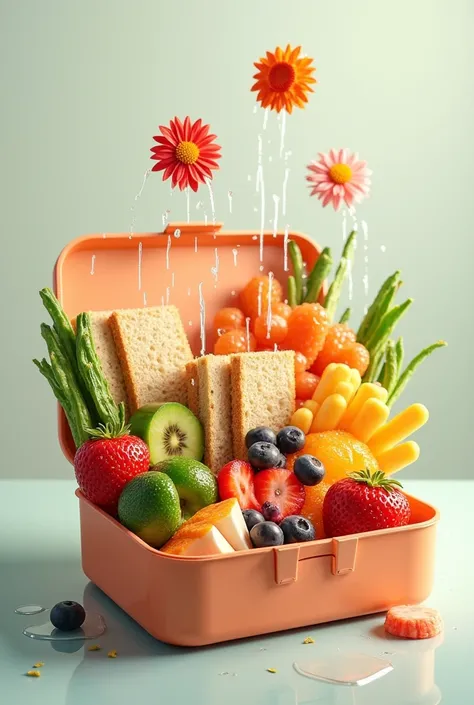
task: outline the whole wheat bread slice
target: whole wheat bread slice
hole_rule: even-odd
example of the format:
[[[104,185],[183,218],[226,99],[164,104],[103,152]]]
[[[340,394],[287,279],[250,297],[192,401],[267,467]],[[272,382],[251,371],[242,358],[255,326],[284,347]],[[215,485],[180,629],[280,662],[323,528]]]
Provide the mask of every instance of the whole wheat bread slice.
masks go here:
[[[279,351],[277,352],[267,352],[245,353],[231,356],[232,408],[233,450],[235,459],[247,460],[247,451],[245,443],[245,437],[248,431],[257,426],[268,426],[276,432],[289,423],[295,407],[295,381],[294,360],[295,356],[293,351]]]
[[[199,416],[199,389],[198,366],[198,360],[194,359],[186,364],[187,399],[188,408],[197,416]]]
[[[205,440],[205,449],[204,462],[216,475],[223,466],[233,458],[232,429],[231,380],[230,356],[221,356],[207,355],[197,359],[198,381],[198,416],[204,428]]]
[[[134,412],[147,403],[174,401],[185,405],[187,401],[186,378],[186,365],[193,357],[180,317],[178,310],[174,305],[115,311],[110,318],[110,326],[112,331],[119,360],[124,377],[130,413]]]

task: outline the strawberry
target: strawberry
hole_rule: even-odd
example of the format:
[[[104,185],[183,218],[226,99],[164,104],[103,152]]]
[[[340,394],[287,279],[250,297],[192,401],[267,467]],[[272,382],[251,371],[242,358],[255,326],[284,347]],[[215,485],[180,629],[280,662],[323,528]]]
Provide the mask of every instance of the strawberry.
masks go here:
[[[347,477],[333,484],[326,494],[323,507],[323,519],[325,532],[328,537],[332,537],[402,526],[408,524],[410,519],[410,506],[406,496],[397,488],[402,487],[398,481],[388,477],[381,471],[376,471],[372,475],[368,469],[356,472],[349,473]]]
[[[240,460],[233,460],[222,467],[218,474],[217,478],[219,494],[221,500],[225,500],[231,498],[235,498],[238,500],[241,510],[245,510],[249,509],[260,510],[260,505],[255,496],[254,485],[254,471],[250,463]]]
[[[268,469],[259,472],[255,477],[255,494],[259,504],[261,506],[268,502],[277,506],[280,510],[281,519],[291,515],[298,515],[303,506],[305,499],[305,489],[302,484],[291,471],[279,469]]]
[[[145,442],[141,439],[128,433],[128,426],[114,427],[109,424],[105,426],[100,424],[98,428],[89,432],[91,439],[82,444],[75,454],[74,463],[75,474],[80,490],[88,500],[114,515],[117,513],[118,500],[125,485],[137,475],[148,471],[150,463],[150,452]]]

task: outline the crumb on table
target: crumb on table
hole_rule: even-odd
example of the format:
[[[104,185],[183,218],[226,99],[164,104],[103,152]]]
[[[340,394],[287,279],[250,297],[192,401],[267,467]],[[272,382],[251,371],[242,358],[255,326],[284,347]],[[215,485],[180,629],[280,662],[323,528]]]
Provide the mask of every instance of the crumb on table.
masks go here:
[[[88,647],[88,651],[94,652],[96,651],[100,651],[101,649],[100,645],[96,644],[95,644]]]
[[[314,644],[315,642],[313,638],[311,637],[306,637],[303,642],[303,644]]]
[[[44,662],[38,662],[33,665],[34,670],[35,669],[36,669],[40,668],[44,666]]]
[[[107,653],[108,658],[117,658],[117,654],[118,655],[116,650],[112,650]]]
[[[277,673],[277,670],[274,668],[269,668],[268,667],[267,672],[274,674]]]
[[[29,670],[31,671],[27,671],[26,675],[30,677],[40,678],[41,674],[39,670]]]

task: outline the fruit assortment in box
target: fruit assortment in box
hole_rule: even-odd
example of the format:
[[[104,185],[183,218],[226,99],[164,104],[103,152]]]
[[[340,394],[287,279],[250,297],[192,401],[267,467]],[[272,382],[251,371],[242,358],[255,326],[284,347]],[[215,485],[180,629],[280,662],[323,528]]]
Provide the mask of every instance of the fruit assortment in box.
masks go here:
[[[180,556],[206,556],[403,526],[410,522],[410,506],[393,474],[417,460],[420,448],[409,437],[428,420],[428,410],[416,403],[389,419],[391,406],[426,350],[402,371],[402,344],[388,339],[404,307],[389,306],[398,285],[398,273],[385,282],[356,334],[344,323],[332,324],[331,311],[343,279],[337,272],[323,302],[282,303],[282,287],[274,278],[261,276],[247,283],[240,296],[243,308],[218,311],[214,324],[219,330],[214,353],[193,358],[177,308],[169,306],[102,312],[83,312],[70,322],[53,293],[45,288],[40,294],[54,324],[41,326],[51,359],[34,362],[48,380],[67,417],[77,450],[74,458],[75,476],[83,495],[157,550]],[[308,289],[318,298],[323,282],[317,272],[324,250],[308,278],[295,276],[299,257],[291,242],[295,272],[287,283],[303,296]],[[246,335],[240,327],[247,313],[259,347],[269,333],[273,349],[242,351],[238,345],[230,346],[230,334]],[[278,322],[278,340],[271,337],[273,314]],[[338,273],[347,257],[347,245]]]

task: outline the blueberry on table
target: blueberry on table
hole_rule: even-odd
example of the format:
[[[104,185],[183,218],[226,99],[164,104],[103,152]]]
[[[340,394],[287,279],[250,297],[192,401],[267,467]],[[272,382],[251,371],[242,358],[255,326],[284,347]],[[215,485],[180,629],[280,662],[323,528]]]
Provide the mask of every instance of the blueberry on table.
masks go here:
[[[287,426],[280,430],[277,436],[277,445],[280,451],[284,454],[292,454],[302,449],[305,444],[305,435],[303,431],[295,426]]]
[[[298,457],[295,462],[293,471],[299,481],[306,486],[314,486],[320,483],[323,479],[325,475],[325,469],[323,464],[320,460],[310,454]]]
[[[292,515],[287,517],[280,523],[280,527],[283,533],[285,544],[311,541],[315,539],[316,537],[315,529],[311,521],[300,515]]]
[[[264,516],[259,512],[255,510],[249,509],[242,512],[247,528],[249,531],[257,524],[265,521]]]
[[[275,504],[267,500],[262,506],[262,513],[265,520],[271,522],[280,523],[283,517],[280,508]]]
[[[248,450],[248,460],[253,467],[258,470],[274,468],[276,463],[280,461],[280,452],[276,446],[266,441],[258,441],[250,446]]]
[[[250,430],[246,435],[245,440],[246,445],[247,449],[252,445],[257,442],[265,442],[270,443],[275,446],[277,441],[275,433],[269,428],[264,426],[260,426]]]
[[[275,522],[265,521],[254,526],[250,532],[250,537],[255,548],[278,546],[284,544],[284,535],[280,527]]]
[[[50,613],[50,620],[54,627],[61,631],[72,631],[80,628],[85,620],[86,614],[84,608],[79,603],[72,601],[63,601],[56,604],[52,609]]]

